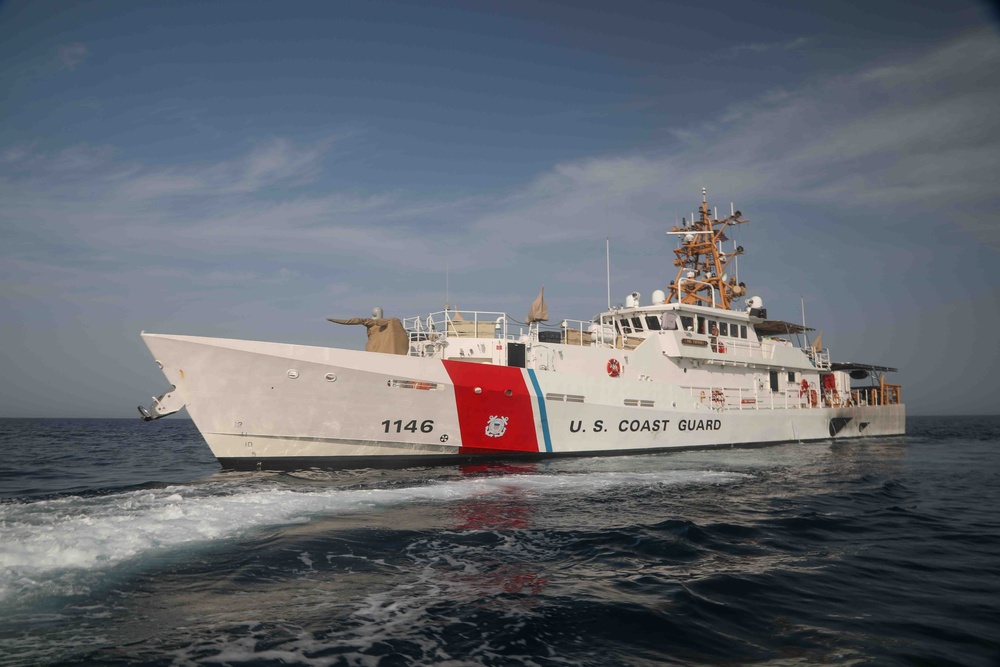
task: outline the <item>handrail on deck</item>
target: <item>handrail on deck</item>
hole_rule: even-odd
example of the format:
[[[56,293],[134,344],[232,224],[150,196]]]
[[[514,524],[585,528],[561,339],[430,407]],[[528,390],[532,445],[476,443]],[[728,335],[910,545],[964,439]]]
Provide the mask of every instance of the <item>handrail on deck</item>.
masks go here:
[[[880,380],[879,385],[875,386],[852,389],[851,393],[853,400],[859,404],[868,405],[895,405],[902,404],[901,393],[901,384],[896,384],[886,383],[883,376]]]
[[[404,328],[411,334],[411,338],[415,335],[419,336],[442,335],[446,337],[487,338],[510,339],[507,326],[508,318],[507,313],[484,311],[461,311],[449,309],[432,313],[425,318],[415,317],[403,319]]]
[[[596,345],[600,347],[614,345],[616,339],[611,326],[606,327],[613,332],[608,332],[605,327],[592,321],[571,320],[563,319],[560,324],[562,335],[562,343],[569,345],[589,346]]]
[[[827,407],[845,407],[890,405],[901,404],[901,385],[883,382],[879,386],[856,389],[842,395],[838,390],[827,390],[821,393],[811,390],[756,391],[752,388],[713,386],[681,386],[697,403],[716,410],[808,409]]]

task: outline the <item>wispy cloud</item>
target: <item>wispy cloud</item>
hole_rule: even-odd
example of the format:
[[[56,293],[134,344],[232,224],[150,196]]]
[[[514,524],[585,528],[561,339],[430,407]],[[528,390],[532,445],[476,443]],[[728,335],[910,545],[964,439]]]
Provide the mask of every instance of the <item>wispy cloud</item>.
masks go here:
[[[991,34],[973,33],[911,58],[813,82],[796,90],[769,91],[725,110],[699,126],[680,128],[683,147],[664,156],[635,155],[599,158],[560,165],[537,178],[503,209],[479,218],[477,228],[513,230],[529,238],[556,242],[609,228],[608,217],[618,231],[624,215],[629,225],[662,224],[662,213],[690,210],[675,194],[697,192],[703,184],[743,200],[801,202],[805,210],[827,207],[826,211],[896,210],[909,225],[920,211],[953,211],[947,222],[1000,250],[1000,226],[982,224],[983,216],[1000,202],[994,176],[1000,172],[1000,117],[991,110],[1000,107],[1000,47]],[[854,215],[860,224],[871,217]]]
[[[812,83],[797,90],[776,91],[737,105],[699,127],[682,129],[677,135],[702,157],[688,173],[705,182],[731,183],[738,192],[754,196],[780,196],[786,200],[846,208],[867,207],[896,208],[912,213],[922,210],[955,210],[952,222],[1000,250],[1000,228],[987,229],[969,213],[986,214],[999,200],[994,175],[1000,172],[1000,116],[993,112],[1000,104],[1000,44],[992,34],[980,32],[963,36],[926,53]]]
[[[727,47],[714,50],[705,58],[709,62],[715,62],[731,60],[750,54],[758,54],[792,52],[801,50],[815,42],[815,38],[802,36],[785,40],[770,42],[744,42],[732,44]]]
[[[176,263],[198,258],[250,257],[270,267],[264,271],[226,264],[200,274],[206,285],[304,279],[310,273],[297,263],[316,264],[337,275],[388,265],[401,272],[432,271],[448,263],[454,272],[511,269],[527,258],[548,261],[565,280],[601,282],[601,276],[568,258],[607,236],[625,239],[654,239],[678,215],[685,215],[703,185],[729,199],[802,203],[803,208],[856,213],[857,225],[869,224],[872,212],[895,207],[910,224],[924,211],[954,212],[953,224],[981,241],[1000,249],[1000,231],[983,216],[997,205],[995,174],[1000,172],[1000,120],[991,110],[1000,106],[1000,48],[993,37],[976,32],[917,57],[815,82],[796,90],[773,91],[723,111],[700,126],[679,128],[688,141],[669,153],[637,153],[567,161],[506,192],[454,199],[386,190],[346,191],[325,180],[324,163],[337,143],[332,138],[306,146],[281,137],[259,143],[243,154],[229,159],[163,168],[120,160],[113,148],[78,146],[47,155],[23,144],[0,150],[1,229],[25,251],[53,243],[70,243],[92,255],[111,253],[126,263]],[[638,243],[631,253],[661,252]],[[274,274],[282,266],[296,274]]]
[[[73,70],[90,56],[90,52],[86,44],[80,42],[76,42],[59,46],[56,51],[58,61],[62,69]]]
[[[792,51],[803,47],[812,42],[812,39],[805,37],[799,37],[778,42],[752,42],[737,44],[730,47],[728,51],[730,55],[738,55],[744,52],[762,53],[770,51]]]
[[[308,147],[294,146],[290,141],[278,138],[260,144],[247,154],[233,160],[208,164],[148,170],[120,186],[120,194],[127,199],[152,199],[170,196],[213,196],[252,193],[274,185],[290,186],[300,185],[314,181],[322,171],[322,159],[333,144],[333,139],[326,139]]]

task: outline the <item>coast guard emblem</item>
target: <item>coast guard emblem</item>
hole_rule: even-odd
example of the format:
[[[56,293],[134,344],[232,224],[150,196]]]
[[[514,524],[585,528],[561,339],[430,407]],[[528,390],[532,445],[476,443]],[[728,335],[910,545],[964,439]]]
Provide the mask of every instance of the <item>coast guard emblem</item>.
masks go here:
[[[505,433],[509,417],[491,416],[485,428],[485,435],[497,438],[502,437]]]

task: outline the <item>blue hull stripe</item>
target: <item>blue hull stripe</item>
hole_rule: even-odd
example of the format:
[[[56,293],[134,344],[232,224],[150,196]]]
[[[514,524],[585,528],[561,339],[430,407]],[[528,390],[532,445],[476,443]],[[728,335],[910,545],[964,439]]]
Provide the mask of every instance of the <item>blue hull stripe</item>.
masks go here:
[[[545,447],[547,453],[553,452],[544,398],[537,380],[535,373],[533,369],[526,369],[537,397]]]

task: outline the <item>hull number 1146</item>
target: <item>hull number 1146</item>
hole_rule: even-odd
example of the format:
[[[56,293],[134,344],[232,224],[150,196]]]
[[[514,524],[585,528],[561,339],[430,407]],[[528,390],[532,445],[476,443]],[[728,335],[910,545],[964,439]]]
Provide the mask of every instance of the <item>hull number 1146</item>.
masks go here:
[[[433,432],[434,426],[434,421],[430,419],[420,421],[419,426],[417,420],[410,420],[404,423],[404,420],[386,420],[381,422],[385,433],[400,433],[404,431],[408,431],[414,433],[418,431],[422,433],[429,433]]]

